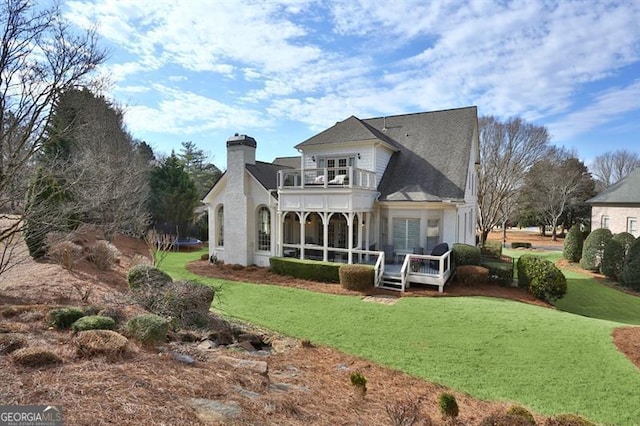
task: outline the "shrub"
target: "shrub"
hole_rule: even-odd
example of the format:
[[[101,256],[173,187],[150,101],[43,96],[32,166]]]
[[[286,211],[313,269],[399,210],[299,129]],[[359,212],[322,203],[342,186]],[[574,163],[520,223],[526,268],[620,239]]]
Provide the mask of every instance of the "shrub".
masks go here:
[[[440,411],[443,417],[448,418],[455,418],[459,415],[459,410],[457,402],[454,395],[447,393],[442,393],[439,397],[439,403]]]
[[[126,350],[128,345],[128,339],[120,334],[110,330],[88,330],[79,332],[74,338],[74,342],[77,347],[78,355],[85,357],[90,357],[98,355],[118,356],[123,354]]]
[[[126,328],[130,336],[145,344],[150,344],[164,342],[169,330],[169,321],[164,318],[154,314],[147,314],[143,315],[137,316],[128,321]]]
[[[347,264],[340,266],[339,271],[340,285],[347,290],[364,291],[374,287],[375,271],[373,267],[369,265],[360,265]]]
[[[621,244],[623,248],[625,259],[628,254],[631,246],[635,240],[635,237],[631,234],[627,232],[622,232],[617,234],[613,235],[612,239],[615,240]]]
[[[498,258],[502,255],[502,243],[499,241],[490,241],[486,240],[481,248],[481,255],[489,257]]]
[[[590,233],[584,242],[582,254],[580,261],[580,265],[583,269],[593,271],[598,271],[601,263],[604,247],[608,241],[612,238],[612,234],[610,230],[603,228],[599,228]]]
[[[128,273],[127,278],[130,290],[135,290],[144,286],[153,288],[158,287],[162,287],[172,282],[172,278],[168,274],[153,266],[145,264],[139,264],[130,269]]]
[[[512,242],[511,244],[511,248],[514,249],[522,248],[529,249],[533,246],[532,245],[530,242]]]
[[[117,263],[120,252],[114,245],[104,240],[100,240],[89,247],[89,260],[96,265],[97,268],[101,270],[108,270]]]
[[[339,271],[341,264],[337,263],[306,260],[288,258],[272,257],[270,260],[270,267],[272,272],[281,275],[291,276],[297,278],[312,280],[322,282],[340,282]]]
[[[30,347],[16,350],[13,355],[13,361],[18,364],[24,367],[31,367],[35,368],[61,364],[63,361],[57,354],[45,348],[39,347]]]
[[[631,245],[625,260],[622,275],[622,282],[626,285],[638,290],[640,289],[640,238],[637,238]]]
[[[76,261],[82,258],[83,250],[81,246],[70,241],[61,241],[52,245],[47,245],[46,255],[55,262],[64,268],[69,270],[73,269],[73,266]]]
[[[85,315],[82,309],[75,307],[66,307],[64,308],[59,308],[51,310],[48,314],[50,322],[55,328],[62,329],[66,329],[70,328],[72,324]]]
[[[86,316],[79,319],[72,324],[72,328],[74,332],[84,331],[89,330],[112,330],[115,326],[115,322],[112,318],[105,316],[95,315],[90,316]]]
[[[471,265],[463,265],[456,268],[456,273],[457,279],[461,284],[468,285],[472,285],[478,283],[484,283],[488,282],[489,278],[489,271],[486,267]]]
[[[357,372],[353,372],[350,376],[350,379],[351,385],[355,388],[361,393],[363,397],[366,395],[367,387],[366,389],[367,380],[365,376],[363,375],[358,371],[355,371]]]
[[[595,426],[595,424],[589,421],[578,415],[570,414],[563,414],[549,418],[545,424],[547,426]]]
[[[582,255],[584,240],[583,234],[578,225],[575,225],[570,228],[564,241],[563,248],[563,257],[570,262],[576,263],[579,262]]]
[[[558,268],[551,261],[534,256],[529,256],[525,255],[520,257],[518,261],[518,286],[528,289],[536,298],[546,301],[552,301],[561,298],[566,294],[567,288],[566,278]]]
[[[535,422],[531,423],[527,418],[516,415],[497,412],[499,413],[493,413],[482,419],[478,426],[528,426],[535,425]]]
[[[621,243],[613,238],[606,242],[603,252],[600,267],[600,272],[611,279],[616,280],[621,276],[624,263],[624,249]]]
[[[0,333],[0,355],[5,355],[27,346],[27,342],[26,338],[19,334],[9,333]]]
[[[155,314],[170,318],[176,321],[179,326],[195,326],[203,329],[209,325],[209,310],[214,297],[215,292],[213,288],[208,286],[188,281],[182,281],[180,282],[170,282],[161,287],[142,287],[132,293],[134,299],[147,309]]]
[[[395,403],[390,403],[385,405],[385,411],[392,426],[411,426],[417,424],[428,425],[432,424],[429,420],[422,417],[419,408],[418,401],[410,399],[409,399]]]
[[[452,255],[456,266],[467,265],[480,265],[481,261],[481,253],[479,248],[466,244],[458,243],[454,243],[452,247]]]
[[[514,275],[513,268],[513,260],[509,257],[503,256],[498,259],[486,259],[482,262],[482,266],[488,269],[490,279],[497,282],[501,285],[507,286],[512,284]]]
[[[523,407],[515,405],[507,409],[505,414],[510,416],[514,416],[519,417],[526,420],[529,425],[536,425],[536,423],[532,413]]]

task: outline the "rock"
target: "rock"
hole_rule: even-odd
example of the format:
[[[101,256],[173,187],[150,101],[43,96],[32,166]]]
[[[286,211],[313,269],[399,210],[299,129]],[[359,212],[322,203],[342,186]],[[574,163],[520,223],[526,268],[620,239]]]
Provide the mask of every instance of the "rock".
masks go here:
[[[233,344],[233,337],[231,333],[230,332],[222,331],[215,331],[217,332],[213,332],[208,335],[208,339],[214,341],[219,345],[229,345]]]
[[[218,348],[218,344],[216,342],[209,340],[204,340],[204,341],[200,343],[197,347],[197,349],[202,350],[210,350]]]
[[[268,366],[267,362],[263,361],[251,360],[239,359],[231,357],[221,355],[216,359],[223,362],[235,368],[240,369],[251,371],[263,375],[267,375],[268,371]]]
[[[273,376],[280,378],[287,379],[298,377],[301,373],[301,370],[297,367],[293,365],[288,365],[283,369],[275,371],[272,371],[270,375]]]
[[[194,358],[188,355],[176,353],[173,353],[173,358],[177,361],[186,364],[186,365],[193,366],[196,362]]]
[[[244,342],[239,342],[228,346],[227,348],[231,350],[235,349],[239,349],[242,351],[253,352],[257,351],[256,350],[255,346],[251,343],[247,341],[242,341]]]
[[[270,343],[272,348],[275,353],[287,353],[292,349],[298,347],[298,341],[294,339],[288,338],[274,338]]]
[[[349,371],[350,369],[349,367],[344,364],[338,364],[337,366],[336,364],[336,369],[340,370],[341,371]]]
[[[241,395],[249,399],[255,399],[260,398],[261,394],[243,388],[239,386],[234,386],[234,389]]]
[[[269,391],[276,392],[282,392],[297,391],[308,392],[311,390],[305,386],[301,386],[285,383],[272,383],[268,386]]]
[[[191,398],[186,400],[187,404],[194,408],[196,415],[203,423],[208,424],[234,419],[239,416],[242,412],[240,405],[234,401],[227,402],[197,398]]]

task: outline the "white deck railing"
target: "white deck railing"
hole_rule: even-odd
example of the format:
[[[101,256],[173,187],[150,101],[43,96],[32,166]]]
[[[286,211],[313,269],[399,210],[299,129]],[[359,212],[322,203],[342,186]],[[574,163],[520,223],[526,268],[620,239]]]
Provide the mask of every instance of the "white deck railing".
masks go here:
[[[284,189],[321,188],[353,188],[376,189],[377,186],[375,173],[367,170],[351,167],[345,167],[341,168],[326,168],[304,169],[287,169],[278,171],[278,189]]]
[[[440,256],[426,255],[408,254],[405,256],[400,273],[402,291],[410,286],[410,283],[417,283],[438,286],[439,292],[443,292],[444,285],[450,277],[452,272],[451,263],[451,250]]]

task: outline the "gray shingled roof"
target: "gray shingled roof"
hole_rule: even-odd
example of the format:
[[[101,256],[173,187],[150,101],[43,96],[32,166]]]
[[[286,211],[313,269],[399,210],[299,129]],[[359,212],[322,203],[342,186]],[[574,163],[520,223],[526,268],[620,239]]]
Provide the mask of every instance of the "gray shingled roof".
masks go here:
[[[246,168],[265,188],[269,190],[273,189],[277,189],[277,179],[278,171],[284,169],[290,169],[290,167],[269,163],[256,161],[256,164],[247,164]]]
[[[464,108],[377,118],[362,120],[367,124],[381,131],[396,142],[401,149],[394,154],[378,187],[381,201],[422,201],[463,200],[471,154],[473,134],[477,127],[477,107],[473,106]]]
[[[640,204],[640,168],[637,168],[627,175],[627,176],[594,197],[588,200],[587,203],[594,204],[605,204],[609,203],[620,204]]]
[[[301,156],[293,156],[291,157],[278,157],[274,159],[272,163],[276,165],[284,166],[289,167],[294,169],[298,169],[301,168]]]
[[[361,120],[353,116],[310,138],[296,146],[297,148],[354,141],[378,139],[387,143],[391,148],[396,150],[378,186],[381,201],[421,201],[462,200],[464,195],[474,132],[477,128],[477,106],[430,112],[373,118]]]

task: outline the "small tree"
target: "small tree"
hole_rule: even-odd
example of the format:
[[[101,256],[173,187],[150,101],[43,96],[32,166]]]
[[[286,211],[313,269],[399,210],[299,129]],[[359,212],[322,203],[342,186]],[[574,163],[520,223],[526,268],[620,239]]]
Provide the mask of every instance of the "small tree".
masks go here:
[[[584,241],[584,237],[582,232],[579,226],[575,225],[570,228],[564,241],[563,256],[566,259],[570,262],[579,262],[582,254],[583,247]]]
[[[582,257],[580,261],[580,265],[584,270],[598,271],[600,267],[605,245],[613,237],[610,229],[600,228],[591,232],[586,238],[583,246]]]

